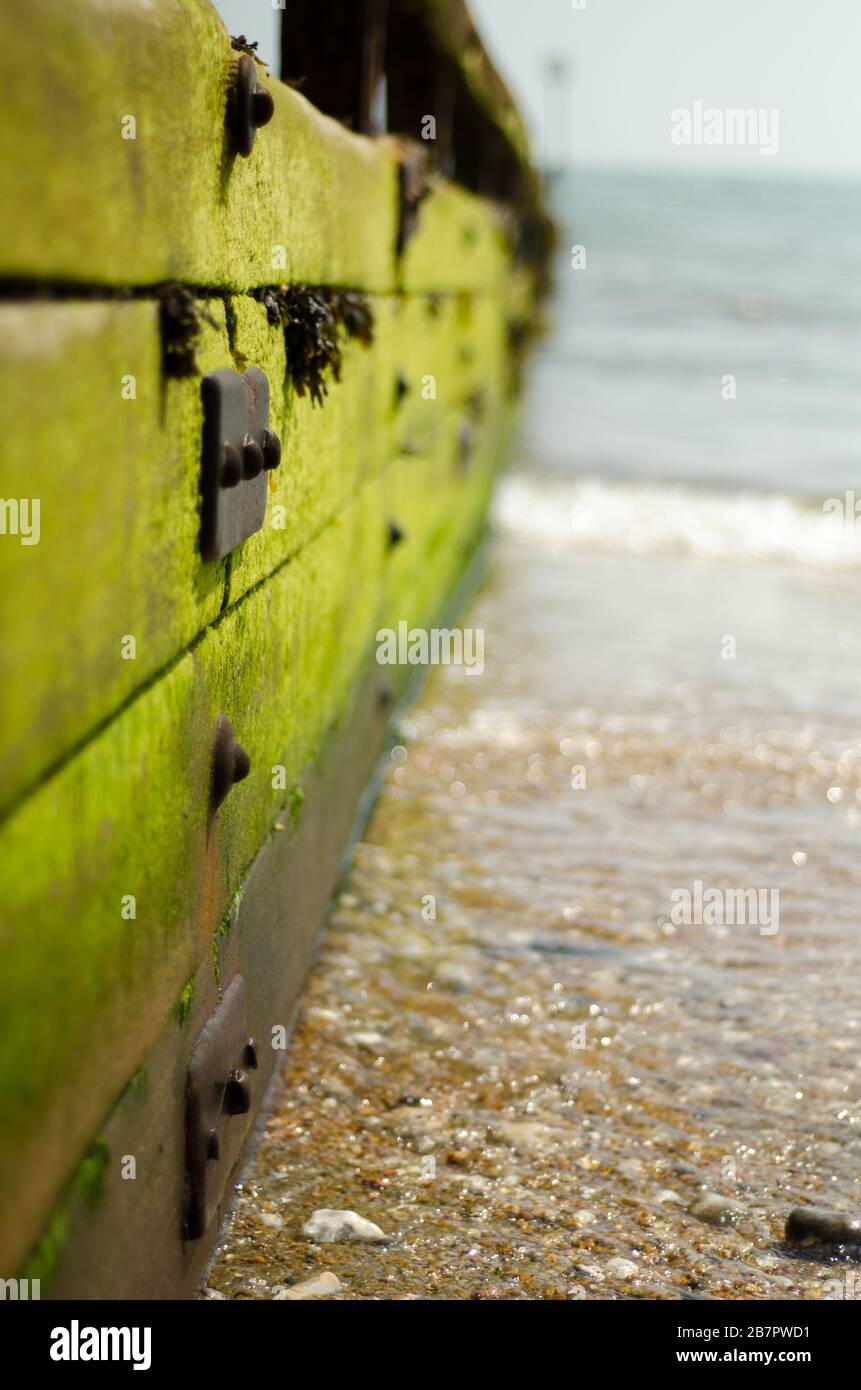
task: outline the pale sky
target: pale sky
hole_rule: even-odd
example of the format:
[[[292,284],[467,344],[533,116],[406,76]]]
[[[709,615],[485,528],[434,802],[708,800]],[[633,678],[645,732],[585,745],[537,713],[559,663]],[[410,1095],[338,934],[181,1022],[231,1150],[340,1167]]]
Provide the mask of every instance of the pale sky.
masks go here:
[[[536,154],[558,162],[716,170],[740,169],[759,174],[814,172],[861,176],[861,0],[572,0],[470,0],[470,9],[488,47],[522,107],[532,133]],[[779,112],[779,150],[766,158],[752,145],[675,145],[670,141],[671,113],[678,108],[692,109],[697,101],[718,110],[752,108]],[[280,14],[270,0],[215,0],[229,29],[259,40],[261,56],[275,62]],[[547,60],[570,65],[571,79],[566,111],[565,89],[546,82]]]
[[[551,155],[564,148],[569,162],[695,168],[738,168],[759,173],[861,173],[861,0],[585,0],[586,9],[575,9],[570,0],[471,0],[470,9],[487,45],[527,115],[538,154],[549,140]],[[699,100],[707,107],[779,110],[780,149],[771,159],[749,146],[675,147],[669,139],[671,111],[691,107]],[[569,60],[573,69],[573,90],[567,136],[558,136],[558,119],[545,135],[543,70],[548,57]]]

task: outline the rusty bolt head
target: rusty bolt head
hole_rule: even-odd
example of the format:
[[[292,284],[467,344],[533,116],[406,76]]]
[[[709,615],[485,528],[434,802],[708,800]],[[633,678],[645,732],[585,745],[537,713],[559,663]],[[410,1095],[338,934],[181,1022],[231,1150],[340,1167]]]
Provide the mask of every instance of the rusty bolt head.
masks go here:
[[[262,441],[263,465],[265,469],[270,470],[274,469],[279,465],[282,454],[282,447],[279,437],[272,431],[267,429],[263,431]]]
[[[247,777],[250,770],[250,757],[236,739],[231,723],[225,716],[220,715],[217,725],[213,756],[212,787],[212,806],[214,810],[220,806],[233,785]]]
[[[245,1114],[249,1111],[251,1102],[250,1081],[246,1072],[241,1069],[236,1069],[229,1072],[226,1082],[223,1103],[223,1109],[226,1114],[231,1115]]]
[[[269,122],[274,114],[274,101],[270,92],[258,86],[256,65],[251,57],[246,54],[239,59],[234,97],[233,121],[235,142],[238,153],[245,157],[249,156],[253,148],[256,130]]]
[[[229,488],[235,487],[242,480],[242,462],[238,451],[232,443],[226,443],[223,449],[220,479],[222,487]]]
[[[232,779],[234,784],[245,779],[248,775],[250,771],[250,758],[248,754],[238,743],[234,743],[233,754],[233,760]]]
[[[272,120],[274,113],[274,100],[270,92],[266,89],[258,86],[251,99],[251,118],[255,129],[263,127]]]
[[[252,436],[248,435],[243,441],[242,460],[242,468],[244,479],[249,480],[256,478],[264,468],[264,458],[263,451],[260,445]]]

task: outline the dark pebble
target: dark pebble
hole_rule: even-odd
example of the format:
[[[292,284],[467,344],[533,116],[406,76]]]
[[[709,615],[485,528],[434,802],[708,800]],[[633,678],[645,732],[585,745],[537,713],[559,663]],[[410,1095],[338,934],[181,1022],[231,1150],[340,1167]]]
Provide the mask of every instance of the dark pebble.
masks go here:
[[[841,1213],[807,1207],[798,1207],[790,1212],[786,1225],[786,1237],[789,1242],[796,1244],[820,1243],[842,1245],[861,1245],[861,1219],[848,1217]]]

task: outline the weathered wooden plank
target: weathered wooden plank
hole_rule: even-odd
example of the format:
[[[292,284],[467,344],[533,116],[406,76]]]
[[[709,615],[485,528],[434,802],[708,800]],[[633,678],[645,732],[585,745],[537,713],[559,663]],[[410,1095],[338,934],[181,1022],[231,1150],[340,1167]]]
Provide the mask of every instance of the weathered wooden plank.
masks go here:
[[[455,452],[461,419],[455,412],[438,430],[429,459],[402,458],[380,479],[368,480],[352,504],[272,578],[222,614],[197,645],[14,813],[0,831],[0,876],[7,888],[0,940],[5,965],[0,981],[0,1099],[6,1119],[0,1146],[0,1224],[7,1263],[18,1259],[106,1109],[145,1053],[188,977],[211,948],[219,922],[277,816],[288,822],[300,811],[304,770],[319,756],[328,730],[342,713],[382,616],[426,618],[449,590],[480,521],[494,453],[490,436],[465,469]],[[216,716],[225,712],[251,759],[252,774],[227,797],[213,829],[208,822],[210,759]],[[393,506],[407,517],[407,535],[400,547],[388,548],[387,521]]]
[[[219,17],[207,0],[113,0],[79,0],[73,7],[50,0],[31,0],[24,24],[13,6],[0,9],[0,61],[5,115],[0,132],[0,202],[8,211],[0,241],[0,275],[118,285],[146,285],[165,280],[240,288],[286,281],[351,284],[382,290],[391,287],[396,226],[396,169],[393,151],[356,137],[318,112],[300,95],[274,79],[264,79],[277,107],[271,124],[259,132],[250,158],[236,157],[226,131],[226,112],[238,56]]]
[[[226,613],[194,653],[208,689],[218,692],[240,742],[251,757],[252,773],[219,812],[214,890],[221,914],[281,808],[291,807],[305,766],[315,757],[363,659],[374,630],[385,563],[385,528],[382,481],[371,479],[345,511],[268,582]]]
[[[173,1298],[189,1296],[210,1250],[205,1238],[186,1246],[181,1242],[179,1218],[184,1196],[184,1071],[199,1030],[218,1001],[217,982],[211,955],[197,970],[187,1016],[182,1024],[173,1011],[153,1047],[99,1131],[96,1152],[102,1156],[102,1177],[95,1191],[79,1169],[25,1265],[25,1273],[41,1278],[43,1298]],[[303,783],[302,817],[295,834],[289,824],[269,841],[256,858],[227,932],[218,936],[218,979],[223,982],[236,970],[246,979],[249,1031],[260,1040],[260,1068],[253,1077],[253,1095],[258,1100],[285,1053],[270,1046],[276,1025],[288,1031],[321,918],[338,874],[358,801],[382,745],[388,714],[378,698],[379,675],[373,662],[347,715],[326,742],[322,758]],[[135,1182],[123,1180],[123,1158],[127,1154],[136,1160]]]
[[[0,831],[0,877],[6,889],[0,940],[5,969],[0,974],[0,1100],[5,1118],[0,1145],[0,1262],[6,1267],[20,1257],[36,1223],[115,1095],[119,1092],[201,958],[210,951],[218,924],[280,808],[295,809],[298,782],[344,703],[374,630],[381,590],[385,538],[381,484],[373,480],[350,507],[290,564],[210,627],[201,642],[14,813]],[[229,795],[213,827],[209,823],[211,756],[216,716],[223,711],[252,759],[252,774]]]
[[[0,621],[5,636],[0,655],[0,812],[6,810],[64,754],[178,655],[218,613],[226,599],[225,564],[201,559],[199,486],[202,419],[199,376],[162,380],[157,305],[140,302],[0,305],[0,389],[10,405],[0,453],[0,495],[18,504],[22,493],[39,504],[38,545],[6,534],[0,547]],[[198,303],[201,332],[195,347],[198,371],[256,363],[271,377],[271,425],[284,439],[284,460],[273,476],[264,530],[232,555],[230,602],[252,587],[314,537],[350,500],[367,476],[380,473],[390,452],[387,430],[394,395],[386,329],[392,300],[382,300],[374,348],[345,343],[342,381],[329,381],[325,408],[316,408],[286,381],[282,327],[269,324],[264,306],[246,295],[226,300],[231,342],[225,329],[225,303],[217,298]]]
[[[194,661],[188,656],[14,814],[0,832],[0,874],[6,890],[0,937],[4,967],[0,979],[0,1094],[6,1119],[0,1140],[0,1248],[4,1265],[16,1265],[111,1101],[132,1074],[142,1050],[157,1032],[211,929],[206,912],[206,810],[210,774],[206,734],[205,699],[196,686]],[[135,920],[122,916],[132,907],[128,894],[134,897]]]
[[[236,896],[225,930],[217,933],[215,955],[199,966],[185,1023],[169,1016],[159,1038],[99,1133],[97,1152],[102,1156],[102,1178],[95,1193],[80,1181],[55,1212],[25,1271],[43,1279],[43,1292],[55,1298],[182,1297],[190,1294],[207,1254],[206,1240],[182,1246],[177,1218],[183,1201],[183,1094],[181,1079],[198,1031],[217,1001],[216,985],[240,971],[247,985],[249,1030],[260,1040],[260,1072],[254,1075],[254,1091],[259,1097],[283,1054],[269,1046],[276,1028],[288,1033],[319,923],[336,879],[358,799],[382,745],[391,702],[380,699],[383,688],[398,693],[415,669],[380,667],[371,656],[357,694],[322,747],[321,756],[303,779],[303,806],[295,831],[289,822],[264,845]],[[444,568],[436,566],[436,589],[422,618],[430,622],[449,593]],[[404,459],[408,486],[425,467],[424,460]],[[123,1158],[132,1154],[137,1164],[135,1183],[123,1181]],[[471,514],[472,540],[481,525],[480,512]],[[469,549],[464,535],[460,557]]]
[[[254,363],[268,372],[271,388],[271,425],[284,439],[283,463],[271,476],[265,526],[232,554],[230,566],[203,562],[199,545],[199,483],[202,416],[199,376],[162,379],[157,305],[153,301],[0,305],[0,389],[9,404],[0,457],[0,497],[39,502],[38,545],[8,534],[0,538],[0,620],[5,635],[0,654],[0,815],[63,756],[183,651],[228,601],[233,603],[316,536],[400,447],[423,453],[425,435],[478,392],[495,383],[506,362],[504,319],[495,300],[464,293],[430,299],[373,296],[374,344],[345,341],[341,382],[330,380],[322,408],[297,392],[285,374],[284,336],[258,300],[242,294],[198,302],[201,332],[195,347],[198,371]],[[409,388],[398,400],[398,375]]]
[[[398,284],[398,142],[357,137],[276,79],[263,77],[276,102],[273,121],[259,132],[250,158],[234,156],[225,119],[238,56],[209,0],[118,0],[110,6],[91,0],[68,7],[49,0],[31,0],[25,25],[11,7],[0,11],[0,65],[4,94],[4,118],[0,131],[0,202],[8,211],[0,237],[0,277],[142,287],[166,280],[237,289],[296,282],[349,285],[386,293]],[[439,181],[420,211],[421,230],[405,256],[402,284],[417,289],[480,288],[498,282],[502,264],[493,214],[478,200]]]
[[[199,557],[199,447],[201,415],[198,380],[162,380],[158,308],[154,302],[0,304],[0,390],[6,410],[0,454],[0,497],[38,504],[38,545],[8,533],[0,537],[0,807],[4,811],[49,766],[177,654],[220,611],[224,592],[224,564],[203,564]],[[214,326],[203,323],[197,351],[201,371],[226,364],[223,304],[214,300],[207,311]]]

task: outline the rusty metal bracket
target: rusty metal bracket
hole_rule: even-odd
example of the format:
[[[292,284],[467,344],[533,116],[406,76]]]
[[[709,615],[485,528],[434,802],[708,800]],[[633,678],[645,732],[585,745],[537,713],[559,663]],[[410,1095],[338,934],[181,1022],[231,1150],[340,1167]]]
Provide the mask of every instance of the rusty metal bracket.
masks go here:
[[[182,1234],[185,1241],[197,1240],[205,1234],[223,1201],[251,1124],[253,1074],[258,1065],[256,1042],[247,1033],[245,985],[241,976],[234,975],[225,989],[221,1003],[201,1029],[188,1067],[186,1083],[186,1172]]]
[[[201,553],[207,561],[221,558],[262,527],[265,515],[267,482],[266,472],[278,466],[281,456],[281,441],[269,428],[269,383],[265,373],[258,367],[250,367],[242,375],[228,368],[206,374],[201,383],[204,417],[201,484],[202,513],[201,532]]]

